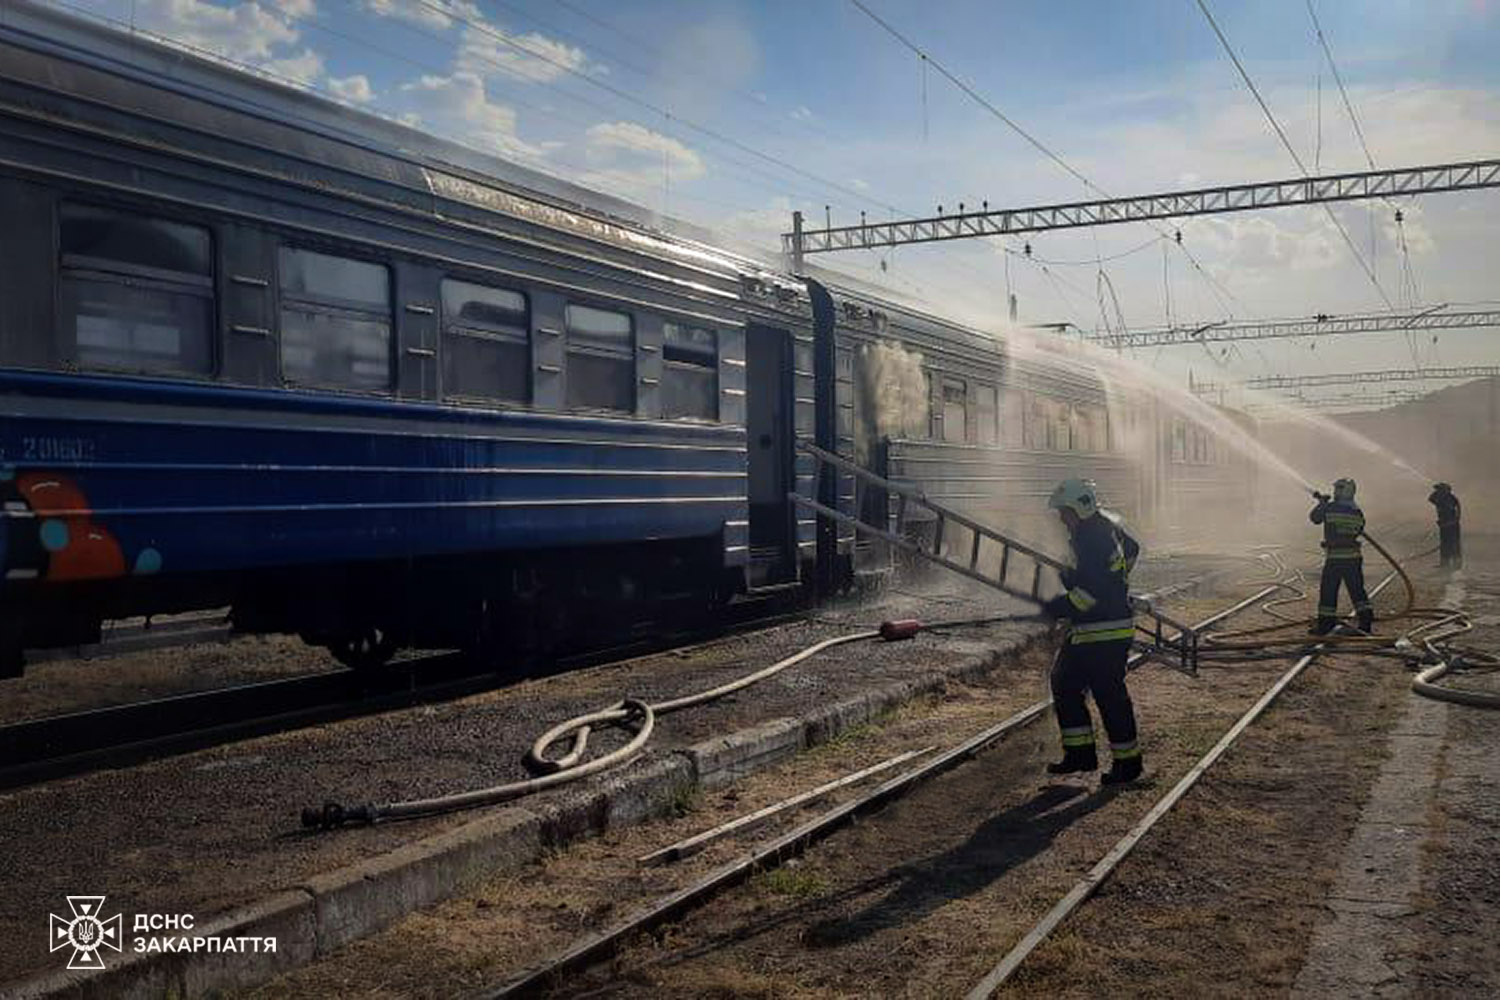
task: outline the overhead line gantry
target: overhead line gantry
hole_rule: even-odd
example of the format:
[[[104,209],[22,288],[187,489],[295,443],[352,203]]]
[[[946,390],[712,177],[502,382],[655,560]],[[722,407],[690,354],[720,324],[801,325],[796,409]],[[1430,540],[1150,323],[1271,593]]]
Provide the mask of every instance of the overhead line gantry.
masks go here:
[[[980,211],[963,211],[924,218],[843,226],[806,230],[801,212],[794,212],[792,232],[783,234],[783,247],[798,268],[807,254],[894,246],[1253,210],[1266,208],[1500,187],[1500,158],[1467,162],[1300,178],[1262,183],[1212,187],[1123,198],[1111,198],[1016,209],[990,210],[986,201]]]
[[[1277,375],[1252,378],[1232,385],[1223,385],[1212,382],[1195,382],[1191,388],[1199,394],[1217,393],[1227,388],[1240,387],[1254,389],[1296,389],[1318,386],[1433,380],[1465,380],[1500,376],[1500,366],[1456,366],[1415,369],[1396,369],[1343,373],[1324,373],[1300,375]]]
[[[1420,306],[1410,311],[1336,316],[1323,314],[1308,318],[1255,321],[1229,321],[1121,331],[1116,333],[1101,331],[1085,331],[1082,336],[1084,340],[1122,349],[1175,346],[1237,341],[1353,334],[1500,327],[1500,308],[1451,310],[1445,305]]]

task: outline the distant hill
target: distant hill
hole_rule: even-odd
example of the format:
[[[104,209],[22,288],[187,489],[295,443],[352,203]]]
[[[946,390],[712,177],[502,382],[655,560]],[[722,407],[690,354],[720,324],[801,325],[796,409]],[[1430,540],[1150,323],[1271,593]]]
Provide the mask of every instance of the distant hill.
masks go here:
[[[1338,476],[1350,475],[1360,483],[1360,500],[1367,510],[1388,518],[1427,519],[1433,511],[1424,501],[1433,481],[1449,481],[1464,503],[1465,520],[1500,528],[1500,505],[1491,500],[1500,490],[1500,379],[1488,378],[1451,386],[1418,399],[1384,409],[1294,421],[1274,420],[1261,423],[1260,438],[1272,449],[1325,488]],[[1339,426],[1378,446],[1373,449],[1339,433]]]

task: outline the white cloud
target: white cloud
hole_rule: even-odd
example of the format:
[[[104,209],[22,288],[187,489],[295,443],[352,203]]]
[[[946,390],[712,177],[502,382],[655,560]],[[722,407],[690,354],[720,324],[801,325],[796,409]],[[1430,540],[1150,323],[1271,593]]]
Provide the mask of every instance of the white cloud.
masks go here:
[[[315,0],[252,0],[228,4],[209,3],[204,0],[137,0],[134,9],[134,23],[143,29],[200,54],[207,54],[237,65],[248,65],[300,86],[311,87],[324,75],[324,58],[318,51],[305,45],[297,48],[302,36],[296,21],[316,14]]]
[[[452,27],[455,17],[471,20],[482,19],[482,14],[476,4],[467,0],[379,0],[360,0],[360,7],[378,16],[392,18],[427,30],[445,31]]]
[[[771,200],[766,207],[735,212],[726,217],[720,225],[720,229],[726,237],[739,241],[746,246],[763,249],[767,247],[779,247],[781,234],[786,231],[794,207],[787,197],[778,197]]]
[[[871,186],[868,182],[860,178],[856,177],[850,179],[849,184],[852,188],[858,191],[863,192],[869,191]]]
[[[294,25],[286,20],[281,11],[300,16],[303,10],[311,11],[311,4],[300,0],[285,8],[278,3],[243,2],[227,6],[193,0],[139,0],[134,9],[135,23],[149,30],[186,45],[207,50],[232,59],[257,63],[273,58],[277,49],[297,43],[300,35]]]
[[[546,154],[544,148],[524,142],[518,135],[516,114],[513,108],[491,101],[484,81],[476,74],[459,71],[448,77],[429,75],[404,85],[399,89],[405,107],[400,120],[477,149],[514,159],[536,159]]]
[[[813,112],[804,105],[799,105],[790,112],[790,117],[794,120],[803,122],[807,122],[813,120],[814,116]]]
[[[492,25],[482,23],[478,25],[465,25],[456,62],[459,71],[482,77],[494,76],[534,83],[550,83],[572,71],[581,72],[590,66],[583,50],[555,40],[536,32],[514,35]]]
[[[586,130],[583,148],[587,169],[578,179],[582,184],[608,190],[626,197],[646,200],[672,187],[701,178],[707,173],[705,163],[698,152],[676,139],[633,122],[598,123]]]
[[[329,77],[327,83],[329,88],[336,96],[353,103],[367,103],[373,100],[375,95],[367,77],[362,74],[357,74],[342,78]]]
[[[260,60],[258,66],[279,77],[285,82],[291,82],[306,87],[312,87],[323,74],[324,66],[323,56],[309,48],[304,48],[300,53],[283,57]]]

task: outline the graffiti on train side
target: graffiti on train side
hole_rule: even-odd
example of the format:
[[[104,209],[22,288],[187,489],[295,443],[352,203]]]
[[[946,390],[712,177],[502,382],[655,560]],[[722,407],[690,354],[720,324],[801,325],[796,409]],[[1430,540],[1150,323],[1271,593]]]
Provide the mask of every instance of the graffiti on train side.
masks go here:
[[[69,475],[45,470],[22,471],[0,465],[0,566],[7,581],[34,579],[52,582],[69,582],[118,578],[130,573],[144,575],[159,571],[162,557],[154,547],[145,546],[130,559],[113,533],[96,519],[86,492]]]

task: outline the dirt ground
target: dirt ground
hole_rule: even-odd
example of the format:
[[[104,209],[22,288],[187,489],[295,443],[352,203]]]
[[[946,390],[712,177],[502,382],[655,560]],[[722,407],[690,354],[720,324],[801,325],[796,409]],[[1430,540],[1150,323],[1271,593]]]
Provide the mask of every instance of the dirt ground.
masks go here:
[[[537,734],[554,723],[617,701],[624,693],[657,702],[716,686],[822,639],[938,604],[945,618],[1002,613],[1009,607],[997,594],[947,590],[928,598],[893,592],[868,602],[826,608],[807,618],[681,650],[520,682],[459,700],[313,726],[163,759],[0,793],[0,938],[16,944],[0,950],[0,983],[52,966],[55,958],[31,929],[68,894],[93,885],[125,913],[186,912],[204,918],[342,866],[379,855],[474,820],[475,811],[310,835],[300,829],[300,809],[331,799],[353,803],[417,798],[481,787],[528,776],[521,759]],[[666,754],[709,737],[803,712],[803,708],[978,663],[1022,646],[1039,628],[1030,621],[936,634],[911,643],[872,642],[838,647],[730,697],[661,720],[646,753],[625,768],[649,768]],[[587,797],[598,783],[587,780],[530,799],[541,810],[569,796]],[[597,733],[590,746],[608,750],[625,737],[613,729]]]
[[[1155,665],[1132,676],[1151,781],[1116,793],[1096,791],[1096,780],[1046,778],[1041,766],[1058,752],[1051,716],[812,849],[803,859],[754,879],[559,988],[566,996],[949,996],[963,993],[1184,772],[1287,665],[1281,660],[1208,667],[1195,679]],[[1407,680],[1398,664],[1344,657],[1316,666],[1192,794],[1170,829],[1149,837],[1139,866],[1160,881],[1119,879],[1026,968],[1026,993],[1199,995],[1272,989],[1296,976],[1320,881],[1328,882],[1378,761],[1377,741]],[[725,791],[682,803],[681,815],[582,843],[461,899],[438,905],[258,990],[256,999],[316,995],[444,997],[496,984],[587,932],[599,929],[829,806],[826,801],[666,868],[641,868],[634,859],[659,847],[908,748],[951,744],[1043,696],[1048,655],[1037,650],[1021,668],[982,686],[960,686]],[[1096,947],[1085,920],[1123,910],[1127,900],[1133,930]],[[1134,950],[1162,964],[1163,979],[1132,979],[1118,971]],[[1194,619],[1227,603],[1224,597],[1206,596],[1170,607]]]
[[[1500,713],[1456,706],[1450,710],[1448,732],[1433,811],[1438,837],[1425,851],[1423,876],[1424,906],[1407,920],[1408,936],[1393,963],[1409,996],[1457,998],[1500,996],[1500,763]],[[1466,541],[1465,607],[1476,625],[1463,644],[1500,653],[1500,535],[1475,536]],[[1444,684],[1500,693],[1500,672],[1458,674]]]
[[[108,653],[108,640],[93,657],[51,660],[28,665],[22,678],[0,678],[0,725],[61,714],[324,671],[346,669],[325,649],[308,645],[294,636],[237,636],[222,642],[203,642],[124,653]],[[1155,556],[1140,566],[1141,586],[1167,587],[1206,572],[1249,565],[1245,560],[1207,554]],[[927,593],[932,586],[914,583],[886,589],[876,597],[890,596],[902,590]],[[425,655],[420,651],[402,651],[396,661]],[[952,581],[935,576],[931,582],[946,590]],[[972,605],[971,601],[953,597],[955,605]]]

